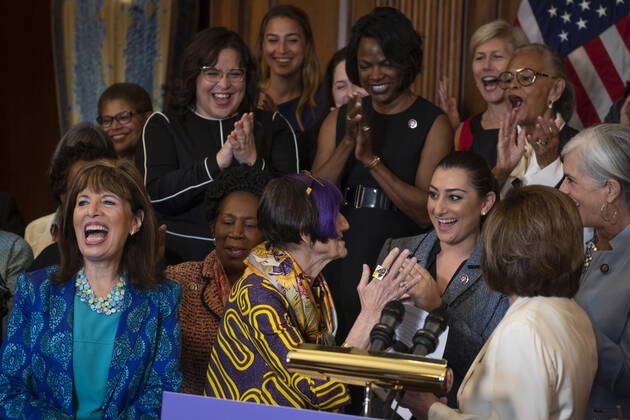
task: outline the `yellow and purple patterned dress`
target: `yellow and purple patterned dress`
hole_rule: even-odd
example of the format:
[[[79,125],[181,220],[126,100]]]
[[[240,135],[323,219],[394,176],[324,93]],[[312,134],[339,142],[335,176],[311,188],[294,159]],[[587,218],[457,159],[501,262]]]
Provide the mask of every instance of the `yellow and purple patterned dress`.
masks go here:
[[[208,366],[205,394],[219,398],[268,404],[325,410],[337,409],[349,403],[350,397],[345,385],[337,382],[313,379],[286,370],[286,354],[303,342],[329,344],[336,328],[334,308],[328,286],[321,275],[314,279],[308,278],[288,253],[274,248],[268,249],[264,243],[253,249],[245,263],[247,267],[242,277],[232,288]]]

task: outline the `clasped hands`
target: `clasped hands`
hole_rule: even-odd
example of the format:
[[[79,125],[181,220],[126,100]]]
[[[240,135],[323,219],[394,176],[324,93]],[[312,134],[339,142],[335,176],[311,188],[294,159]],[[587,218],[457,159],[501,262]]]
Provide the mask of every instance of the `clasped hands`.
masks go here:
[[[234,159],[239,163],[246,164],[250,166],[254,164],[257,158],[257,154],[254,133],[254,114],[250,112],[242,115],[241,119],[234,124],[234,129],[228,136],[222,147],[216,155],[218,166],[222,169],[229,167]]]
[[[361,304],[362,310],[374,311],[379,315],[384,305],[390,301],[397,300],[410,303],[426,311],[431,311],[441,306],[442,302],[441,293],[437,283],[426,269],[418,264],[415,257],[409,258],[409,250],[401,251],[397,248],[393,248],[379,267],[371,274],[368,266],[364,264],[361,279],[357,288]]]
[[[347,108],[346,123],[346,136],[343,140],[354,146],[354,157],[365,165],[365,166],[372,162],[375,156],[373,152],[372,144],[371,129],[369,122],[364,114],[362,106],[362,95],[357,92],[353,92],[350,97]]]

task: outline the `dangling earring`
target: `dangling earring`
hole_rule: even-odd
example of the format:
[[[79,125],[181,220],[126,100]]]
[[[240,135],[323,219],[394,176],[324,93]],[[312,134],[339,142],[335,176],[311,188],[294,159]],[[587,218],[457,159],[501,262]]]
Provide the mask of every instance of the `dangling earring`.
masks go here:
[[[617,223],[618,215],[618,211],[615,205],[609,205],[606,201],[602,206],[600,210],[600,213],[603,220],[608,223],[613,224],[613,225]]]
[[[548,109],[551,109],[549,110],[553,109],[553,106],[554,102],[550,100],[549,99],[548,105]]]

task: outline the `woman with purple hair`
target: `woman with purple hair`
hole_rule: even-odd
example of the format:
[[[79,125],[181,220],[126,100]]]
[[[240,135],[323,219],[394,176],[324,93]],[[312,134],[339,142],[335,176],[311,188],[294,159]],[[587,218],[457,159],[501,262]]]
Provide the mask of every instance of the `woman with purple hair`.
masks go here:
[[[258,209],[258,225],[266,241],[254,248],[245,261],[246,268],[240,280],[232,287],[208,367],[205,394],[219,398],[323,410],[338,410],[351,400],[346,386],[338,382],[308,378],[288,371],[286,367],[286,354],[304,342],[334,346],[337,320],[331,294],[321,272],[328,263],[347,254],[343,234],[350,226],[339,210],[342,200],[340,190],[331,182],[304,173],[274,179],[265,188]],[[416,283],[409,280],[411,264],[401,268],[409,252],[396,249],[392,250],[382,264],[388,271],[384,277],[375,277],[370,281],[370,268],[365,264],[357,289],[363,308],[342,345],[367,349],[371,327],[379,321],[380,313],[387,302],[401,298]]]

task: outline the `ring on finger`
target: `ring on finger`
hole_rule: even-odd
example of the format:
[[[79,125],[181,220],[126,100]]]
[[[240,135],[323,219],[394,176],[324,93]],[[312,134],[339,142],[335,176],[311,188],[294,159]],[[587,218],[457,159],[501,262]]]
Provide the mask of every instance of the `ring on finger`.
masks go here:
[[[388,269],[380,265],[377,265],[372,274],[372,277],[376,279],[381,280],[387,275],[388,271]]]
[[[366,132],[371,130],[371,127],[368,126],[364,126],[360,129],[362,129],[362,131]]]

